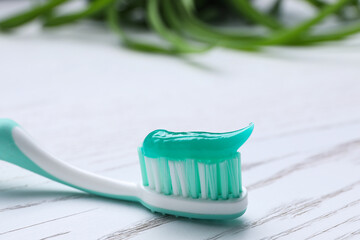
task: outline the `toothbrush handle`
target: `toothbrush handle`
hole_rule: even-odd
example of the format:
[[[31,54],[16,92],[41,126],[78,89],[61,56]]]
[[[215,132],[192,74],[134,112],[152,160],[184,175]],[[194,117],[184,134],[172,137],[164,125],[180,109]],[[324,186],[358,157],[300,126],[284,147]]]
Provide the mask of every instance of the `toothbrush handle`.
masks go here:
[[[9,119],[0,119],[0,159],[16,165],[48,178],[55,181],[69,186],[89,193],[112,198],[134,201],[137,201],[138,185],[134,183],[123,182],[114,180],[91,173],[70,165],[55,158],[38,146],[26,132],[15,122]]]

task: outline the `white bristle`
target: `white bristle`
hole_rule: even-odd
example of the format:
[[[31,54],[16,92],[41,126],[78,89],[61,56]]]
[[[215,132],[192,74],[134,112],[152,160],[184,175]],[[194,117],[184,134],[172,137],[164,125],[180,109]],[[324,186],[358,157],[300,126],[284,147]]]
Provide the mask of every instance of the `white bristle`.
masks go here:
[[[169,165],[170,171],[171,181],[173,193],[175,195],[179,195],[179,188],[178,179],[175,168],[175,164],[174,161],[169,161]]]
[[[180,183],[182,196],[187,197],[188,195],[187,178],[185,171],[185,161],[177,161],[175,164],[179,179]]]
[[[228,187],[228,170],[227,161],[226,161],[219,163],[219,167],[221,182],[221,195],[223,199],[227,199],[228,197],[228,192],[229,194]]]
[[[230,165],[229,170],[231,186],[232,193],[234,197],[238,197],[239,195],[239,186],[238,169],[238,163],[236,158],[229,160]]]
[[[194,159],[179,160],[162,158],[145,158],[146,176],[147,176],[148,184],[150,188],[167,195],[170,194],[185,197],[209,199],[213,200],[222,199],[236,198],[240,196],[241,190],[240,159],[240,154],[232,158],[226,159],[219,161],[198,161]]]
[[[210,196],[209,196],[212,200],[216,200],[218,195],[218,191],[217,180],[218,182],[217,175],[217,164],[209,164],[207,165],[206,166],[206,174],[208,175],[207,179],[208,179],[210,194]]]
[[[149,187],[152,189],[154,189],[154,181],[153,174],[152,165],[151,167],[152,162],[151,159],[147,158],[145,158],[145,162],[147,175],[149,184]]]
[[[157,159],[153,159],[149,160],[151,161],[152,170],[153,172],[152,176],[154,180],[155,181],[153,181],[155,185],[155,189],[157,192],[161,192],[160,181],[159,167],[159,163]]]
[[[159,159],[160,175],[160,183],[162,191],[163,192],[168,195],[169,194],[171,193],[171,183],[169,170],[167,161],[165,158],[161,158]]]
[[[189,182],[193,182],[195,183],[198,181],[197,178],[197,170],[196,166],[195,161],[194,159],[187,159],[185,165],[186,163],[186,173]],[[189,189],[189,193],[193,199],[198,197],[198,184],[192,184],[188,184]]]
[[[201,197],[205,199],[206,197],[207,199],[207,190],[205,174],[205,167],[203,163],[199,163],[198,165],[199,173],[200,185],[201,193]]]

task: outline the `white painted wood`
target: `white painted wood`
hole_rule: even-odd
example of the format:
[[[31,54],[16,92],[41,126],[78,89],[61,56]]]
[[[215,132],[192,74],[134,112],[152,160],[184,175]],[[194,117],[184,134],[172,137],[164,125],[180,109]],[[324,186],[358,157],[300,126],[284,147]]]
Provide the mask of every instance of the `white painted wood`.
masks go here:
[[[360,237],[360,97],[359,38],[331,45],[306,48],[273,48],[261,53],[254,54],[217,49],[202,55],[190,56],[185,59],[132,52],[117,46],[117,39],[103,29],[81,25],[52,32],[42,32],[35,25],[10,35],[0,35],[0,116],[14,119],[24,126],[36,139],[56,156],[81,168],[121,180],[141,181],[136,149],[148,132],[158,128],[180,131],[196,130],[213,131],[228,131],[246,126],[250,122],[256,123],[252,138],[242,147],[243,184],[249,189],[249,208],[244,216],[233,221],[221,222],[197,221],[156,215],[137,204],[94,197],[79,192],[0,161],[0,239],[220,239],[356,239]]]

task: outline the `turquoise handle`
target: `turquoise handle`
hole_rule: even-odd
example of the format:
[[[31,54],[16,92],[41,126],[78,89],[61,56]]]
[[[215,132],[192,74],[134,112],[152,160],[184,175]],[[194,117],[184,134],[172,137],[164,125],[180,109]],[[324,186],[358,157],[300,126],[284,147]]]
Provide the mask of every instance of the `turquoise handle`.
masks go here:
[[[54,178],[42,169],[40,168],[25,155],[17,146],[12,136],[12,132],[15,127],[19,127],[21,126],[11,119],[0,119],[0,160],[2,160],[11,163],[28,170],[48,178],[55,180]]]
[[[134,201],[138,201],[136,196],[137,188],[136,184],[113,180],[108,178],[104,177],[82,170],[56,159],[36,145],[32,140],[15,121],[8,119],[0,119],[0,160],[8,162],[52,180],[88,193],[111,198],[121,199]]]

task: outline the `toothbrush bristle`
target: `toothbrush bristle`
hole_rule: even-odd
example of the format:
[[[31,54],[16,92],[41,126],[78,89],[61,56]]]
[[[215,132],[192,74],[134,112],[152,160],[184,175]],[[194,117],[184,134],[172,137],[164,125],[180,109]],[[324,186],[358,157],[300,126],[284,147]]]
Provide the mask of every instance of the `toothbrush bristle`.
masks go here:
[[[145,185],[159,193],[167,195],[173,195],[197,199],[198,198],[215,200],[222,199],[236,198],[240,196],[241,190],[240,156],[238,152],[235,156],[225,159],[214,161],[208,160],[208,161],[192,159],[178,160],[174,160],[166,158],[148,158],[145,156],[142,170],[143,178],[144,180],[144,175],[147,181],[143,181]]]

